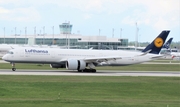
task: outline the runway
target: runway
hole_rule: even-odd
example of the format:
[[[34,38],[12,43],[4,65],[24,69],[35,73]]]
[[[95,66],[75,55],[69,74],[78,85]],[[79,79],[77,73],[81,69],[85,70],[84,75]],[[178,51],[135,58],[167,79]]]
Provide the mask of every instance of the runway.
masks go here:
[[[12,71],[9,69],[0,69],[0,75],[51,75],[58,76],[56,75],[63,76],[148,76],[165,77],[180,77],[180,72],[174,71],[121,71],[99,70],[95,73],[79,72],[75,71],[61,70],[20,70]]]

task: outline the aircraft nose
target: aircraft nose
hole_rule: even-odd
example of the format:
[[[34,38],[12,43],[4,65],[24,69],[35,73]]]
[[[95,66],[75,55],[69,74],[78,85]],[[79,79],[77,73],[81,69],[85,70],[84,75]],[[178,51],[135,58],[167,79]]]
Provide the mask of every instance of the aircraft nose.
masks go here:
[[[7,55],[4,55],[2,58],[2,60],[7,60]]]

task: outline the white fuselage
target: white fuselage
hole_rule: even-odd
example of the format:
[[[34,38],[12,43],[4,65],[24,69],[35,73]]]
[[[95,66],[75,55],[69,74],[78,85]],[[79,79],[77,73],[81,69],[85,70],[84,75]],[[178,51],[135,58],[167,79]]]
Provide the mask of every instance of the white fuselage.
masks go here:
[[[100,65],[127,65],[140,63],[156,59],[162,56],[160,55],[153,54],[149,54],[141,55],[144,53],[140,52],[133,52],[117,50],[92,50],[74,49],[65,49],[47,48],[40,48],[22,47],[24,48],[20,48],[11,50],[10,51],[8,54],[4,55],[2,59],[9,62],[18,63],[48,63],[46,64],[59,63],[64,62],[70,59],[76,59],[81,60],[92,59],[93,61],[97,59],[97,63],[99,59],[103,59],[105,60],[98,63]],[[90,62],[90,60],[87,61]],[[110,56],[110,60],[109,58]],[[107,57],[107,61],[106,59]]]
[[[180,52],[171,52],[171,55],[174,57],[180,57]]]

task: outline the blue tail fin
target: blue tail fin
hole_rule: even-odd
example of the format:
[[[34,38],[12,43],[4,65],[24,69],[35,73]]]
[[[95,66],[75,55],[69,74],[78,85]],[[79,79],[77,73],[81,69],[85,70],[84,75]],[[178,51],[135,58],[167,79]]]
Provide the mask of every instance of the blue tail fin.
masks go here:
[[[159,54],[160,51],[163,46],[164,42],[165,42],[168,35],[170,31],[166,30],[168,31],[163,31],[158,35],[159,36],[155,38],[152,43],[147,46],[142,52],[144,52],[151,51],[149,53],[155,54]]]
[[[163,46],[162,48],[164,48],[169,49],[172,41],[173,39],[174,38],[170,38]]]

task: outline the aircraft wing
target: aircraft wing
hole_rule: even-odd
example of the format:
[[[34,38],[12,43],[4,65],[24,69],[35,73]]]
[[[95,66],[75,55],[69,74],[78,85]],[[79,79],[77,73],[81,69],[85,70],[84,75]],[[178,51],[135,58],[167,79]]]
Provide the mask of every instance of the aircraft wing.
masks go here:
[[[86,62],[99,62],[97,63],[104,62],[112,60],[121,59],[124,57],[116,56],[111,56],[109,57],[96,57],[86,58],[82,59]]]
[[[107,56],[109,57],[105,56],[103,57],[94,57],[80,58],[81,59],[76,58],[79,60],[83,60],[88,63],[89,61],[89,63],[92,62],[101,63],[99,62],[104,62],[112,60],[122,59],[124,57],[116,56]],[[65,62],[69,59],[61,59],[60,62]],[[127,58],[127,57],[126,56],[126,58]]]

